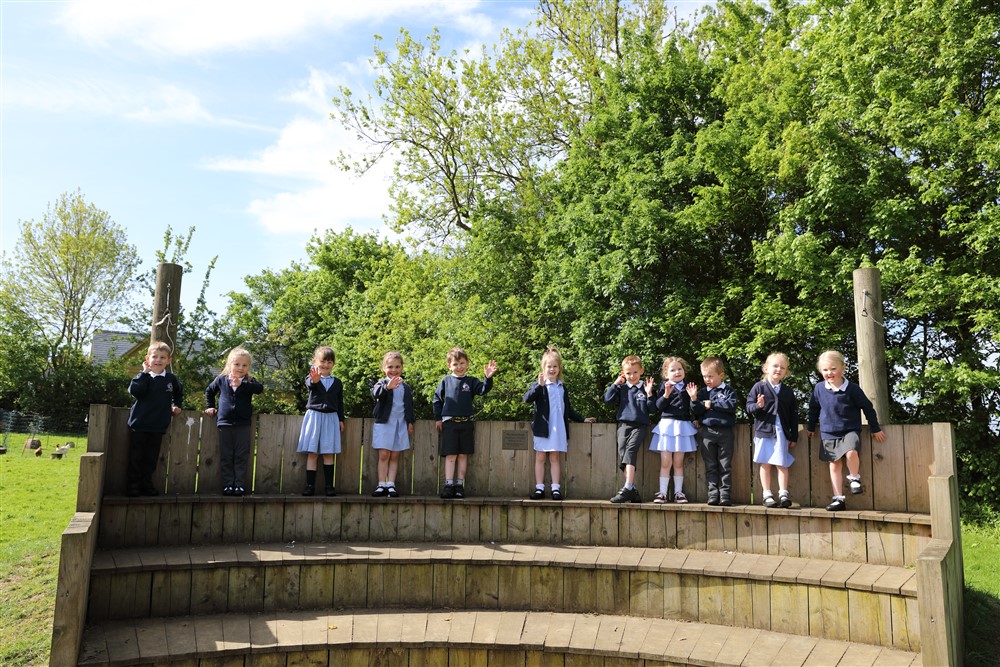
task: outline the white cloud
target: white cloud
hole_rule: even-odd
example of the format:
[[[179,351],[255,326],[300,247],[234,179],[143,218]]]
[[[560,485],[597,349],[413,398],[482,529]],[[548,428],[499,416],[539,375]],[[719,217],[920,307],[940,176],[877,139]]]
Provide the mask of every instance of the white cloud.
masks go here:
[[[309,110],[309,116],[295,118],[286,125],[272,144],[251,157],[220,157],[207,162],[206,168],[267,177],[270,182],[286,184],[284,191],[251,202],[246,209],[263,227],[272,232],[297,234],[315,229],[343,229],[349,225],[357,229],[376,229],[382,226],[382,216],[389,211],[388,187],[391,177],[392,164],[385,160],[363,175],[347,172],[330,163],[341,151],[352,152],[364,150],[353,135],[329,117],[331,89],[339,79],[322,71],[312,70],[308,79],[286,98]]]
[[[314,30],[341,31],[353,23],[411,16],[437,16],[442,20],[465,21],[479,3],[474,1],[408,0],[380,0],[373,2],[354,2],[339,0],[294,0],[279,3],[272,0],[245,0],[239,3],[187,0],[137,2],[133,0],[103,0],[99,2],[82,0],[69,4],[59,20],[68,31],[91,43],[100,44],[128,41],[149,51],[186,56],[215,52],[281,47],[293,38]]]

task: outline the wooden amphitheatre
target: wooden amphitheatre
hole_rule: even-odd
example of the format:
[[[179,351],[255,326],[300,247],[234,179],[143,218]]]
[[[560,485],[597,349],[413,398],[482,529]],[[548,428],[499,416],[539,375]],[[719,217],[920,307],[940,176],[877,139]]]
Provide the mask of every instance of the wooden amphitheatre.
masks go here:
[[[749,427],[738,426],[733,507],[708,507],[701,458],[688,456],[689,505],[609,504],[621,480],[615,464],[615,424],[574,424],[563,470],[566,501],[529,501],[534,453],[523,448],[529,423],[480,422],[467,480],[469,499],[439,500],[437,440],[433,422],[418,422],[413,449],[402,458],[399,499],[371,498],[376,458],[370,447],[372,420],[348,419],[344,451],[336,460],[337,497],[302,498],[304,456],[294,453],[301,416],[258,415],[251,496],[223,497],[220,492],[215,421],[190,411],[175,419],[164,444],[157,479],[163,495],[152,498],[125,498],[126,409],[92,406],[87,454],[82,457],[77,512],[63,535],[51,665],[295,666],[306,665],[561,665],[954,665],[962,663],[962,565],[952,428],[949,424],[889,426],[882,445],[863,433],[863,494],[848,498],[848,512],[828,513],[829,475],[803,432],[792,469],[793,509],[766,509],[754,502]],[[639,487],[648,501],[657,487],[658,458],[646,452],[640,460]]]

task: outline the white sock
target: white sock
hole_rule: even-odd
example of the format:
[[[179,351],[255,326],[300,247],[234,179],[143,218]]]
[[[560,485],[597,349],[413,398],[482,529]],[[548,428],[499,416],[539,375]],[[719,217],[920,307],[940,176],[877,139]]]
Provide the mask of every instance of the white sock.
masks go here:
[[[660,476],[659,479],[659,486],[660,492],[663,496],[667,495],[669,481],[669,477]]]
[[[536,490],[544,490],[544,484],[540,483],[535,485]]]
[[[674,494],[683,493],[683,489],[684,475],[674,475],[673,479],[674,483]]]
[[[626,482],[624,486],[625,486],[626,489],[630,490],[635,488],[635,487],[634,483],[630,482]]]
[[[559,483],[552,483],[551,486],[552,491],[555,491],[560,490],[561,486]]]

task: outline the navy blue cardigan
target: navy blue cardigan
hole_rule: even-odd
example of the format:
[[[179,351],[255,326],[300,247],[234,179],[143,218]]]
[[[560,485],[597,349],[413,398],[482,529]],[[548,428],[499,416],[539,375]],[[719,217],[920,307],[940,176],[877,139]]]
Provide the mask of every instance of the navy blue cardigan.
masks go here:
[[[391,413],[394,396],[392,390],[385,388],[390,378],[383,378],[374,385],[371,392],[375,403],[373,410],[373,416],[376,423],[387,423]],[[401,389],[403,394],[404,421],[408,424],[415,423],[415,417],[411,388],[405,383],[401,383],[397,389]]]
[[[692,421],[690,397],[685,389],[679,390],[675,388],[666,399],[663,395],[667,382],[663,381],[659,385],[656,395],[655,406],[661,413],[661,418],[668,418],[685,421]]]
[[[747,413],[754,418],[754,435],[763,438],[777,438],[775,426],[777,416],[780,419],[785,437],[789,442],[797,442],[798,434],[798,408],[794,393],[787,385],[782,384],[776,395],[771,384],[765,380],[761,380],[754,385],[747,396],[746,407]],[[764,408],[758,407],[756,398],[763,393],[765,400]]]
[[[550,410],[549,398],[546,386],[534,382],[523,397],[523,403],[534,402],[534,416],[532,422],[532,431],[535,436],[549,438],[550,428],[549,420]],[[571,408],[567,390],[563,384],[563,414],[567,425],[570,420],[577,422],[584,422],[585,418]]]
[[[205,394],[207,408],[215,408],[215,396],[218,395],[217,426],[244,426],[251,424],[252,410],[252,396],[263,392],[263,385],[251,377],[244,377],[241,383],[235,390],[231,387],[227,376],[221,375],[215,378],[206,389]]]
[[[322,381],[313,383],[310,376],[306,376],[305,384],[308,390],[306,409],[324,413],[336,412],[340,421],[345,419],[343,404],[343,385],[339,378],[334,377],[329,390],[325,389]]]

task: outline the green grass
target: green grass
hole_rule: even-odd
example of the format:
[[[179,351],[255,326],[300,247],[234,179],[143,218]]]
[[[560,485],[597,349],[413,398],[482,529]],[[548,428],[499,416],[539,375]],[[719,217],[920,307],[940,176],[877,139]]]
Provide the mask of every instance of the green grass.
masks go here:
[[[1000,512],[973,506],[963,513],[962,537],[965,583],[966,664],[970,667],[1000,664],[1000,639],[997,632],[997,624],[1000,619]]]
[[[36,457],[33,451],[21,451],[26,434],[12,434],[7,438],[8,454],[0,456],[0,664],[11,667],[41,666],[47,664],[50,645],[61,536],[75,510],[80,457],[86,450],[86,437],[36,435],[42,442],[42,457]],[[50,459],[51,451],[68,441],[77,443],[61,460]]]
[[[80,456],[85,452],[85,439],[63,436],[40,436],[43,442],[43,456],[37,458],[31,453],[20,451],[26,436],[22,434],[8,437],[8,454],[0,457],[0,643],[0,665],[7,667],[40,667],[48,663],[61,534],[74,513]],[[966,582],[965,609],[967,666],[997,665],[1000,654],[1000,634],[996,630],[1000,615],[1000,513],[978,507],[967,507],[963,514],[963,552]],[[49,453],[69,439],[78,443],[62,460],[50,460]]]

